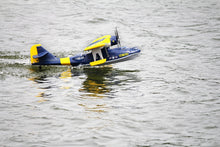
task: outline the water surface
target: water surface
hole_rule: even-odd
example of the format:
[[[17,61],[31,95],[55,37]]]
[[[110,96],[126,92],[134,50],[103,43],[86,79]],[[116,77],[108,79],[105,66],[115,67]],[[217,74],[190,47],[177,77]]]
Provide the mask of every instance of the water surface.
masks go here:
[[[220,99],[220,49],[220,4],[218,0],[184,0],[159,0],[155,1],[149,0],[133,0],[127,1],[123,0],[101,1],[74,1],[68,2],[61,0],[57,1],[23,0],[15,1],[9,0],[0,2],[0,90],[0,143],[4,146],[176,146],[220,146],[220,140]],[[42,44],[46,49],[58,57],[72,56],[79,53],[94,39],[102,35],[113,34],[117,25],[121,38],[121,45],[131,47],[135,46],[141,49],[141,55],[136,59],[108,66],[88,67],[52,66],[34,67],[30,65],[29,52],[32,45],[38,43]]]

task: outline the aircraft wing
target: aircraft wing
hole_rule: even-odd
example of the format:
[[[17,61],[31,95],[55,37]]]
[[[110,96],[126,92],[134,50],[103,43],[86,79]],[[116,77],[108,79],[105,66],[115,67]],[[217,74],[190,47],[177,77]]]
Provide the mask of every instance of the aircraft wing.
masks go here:
[[[84,49],[86,51],[91,50],[96,48],[105,47],[105,46],[108,47],[111,45],[111,39],[110,41],[111,35],[107,35],[102,37],[101,37],[95,40]]]

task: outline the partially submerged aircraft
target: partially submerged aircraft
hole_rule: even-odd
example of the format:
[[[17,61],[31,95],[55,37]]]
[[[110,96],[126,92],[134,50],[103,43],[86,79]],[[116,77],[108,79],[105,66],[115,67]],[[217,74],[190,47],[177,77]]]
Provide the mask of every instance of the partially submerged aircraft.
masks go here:
[[[115,36],[108,35],[104,36],[101,37],[95,40],[83,50],[88,52],[84,54],[80,54],[72,57],[60,58],[58,58],[50,53],[39,44],[36,44],[32,46],[30,51],[31,63],[33,65],[70,65],[74,66],[83,65],[88,65],[92,66],[108,64],[119,62],[126,60],[131,59],[135,57],[140,53],[139,49],[135,47],[131,48],[125,47],[121,47],[120,42],[120,41],[117,29],[116,28],[115,35]],[[115,48],[111,49],[110,47],[115,45],[119,45]]]

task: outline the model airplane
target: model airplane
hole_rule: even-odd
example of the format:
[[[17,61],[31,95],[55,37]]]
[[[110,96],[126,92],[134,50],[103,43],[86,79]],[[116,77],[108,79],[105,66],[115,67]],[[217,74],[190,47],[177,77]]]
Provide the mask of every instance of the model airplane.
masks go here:
[[[33,45],[30,50],[31,62],[32,65],[70,65],[74,66],[83,65],[88,65],[92,66],[99,65],[109,64],[126,60],[131,59],[137,56],[140,52],[139,48],[133,47],[134,48],[121,47],[118,32],[116,28],[115,35],[116,36],[107,35],[99,38],[95,40],[84,49],[84,51],[89,51],[85,54],[81,54],[71,57],[62,58],[58,58],[50,53],[39,44]],[[111,49],[110,47],[115,45],[119,45],[115,48]]]

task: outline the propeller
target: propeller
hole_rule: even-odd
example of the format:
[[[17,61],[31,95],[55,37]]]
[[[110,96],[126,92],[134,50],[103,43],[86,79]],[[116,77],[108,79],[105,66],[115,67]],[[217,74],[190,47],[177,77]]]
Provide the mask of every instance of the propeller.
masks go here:
[[[118,45],[118,48],[122,48],[121,47],[120,41],[119,34],[116,26],[115,31],[116,40]]]

